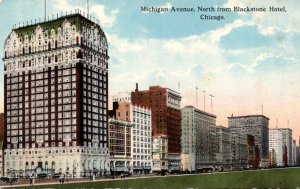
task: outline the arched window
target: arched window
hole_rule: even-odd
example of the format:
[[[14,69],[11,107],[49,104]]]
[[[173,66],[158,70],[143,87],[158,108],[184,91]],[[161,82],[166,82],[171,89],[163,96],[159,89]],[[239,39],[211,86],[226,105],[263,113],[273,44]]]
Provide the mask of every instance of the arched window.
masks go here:
[[[52,161],[51,166],[52,169],[55,169],[55,163],[56,162]]]
[[[80,49],[77,53],[76,58],[82,58],[82,53]]]

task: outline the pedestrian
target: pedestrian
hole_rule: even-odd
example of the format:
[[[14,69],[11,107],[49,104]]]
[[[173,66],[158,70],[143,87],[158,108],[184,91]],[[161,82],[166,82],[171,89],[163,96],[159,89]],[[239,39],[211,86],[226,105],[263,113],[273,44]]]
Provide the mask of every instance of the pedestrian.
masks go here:
[[[32,185],[34,185],[35,177],[33,175],[32,180]]]
[[[32,177],[30,175],[29,179],[30,185],[31,187],[33,183],[32,182]]]

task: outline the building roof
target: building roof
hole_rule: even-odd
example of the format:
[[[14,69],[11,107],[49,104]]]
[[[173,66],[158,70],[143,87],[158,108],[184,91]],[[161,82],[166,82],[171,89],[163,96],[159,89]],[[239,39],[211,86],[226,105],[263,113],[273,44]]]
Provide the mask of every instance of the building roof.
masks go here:
[[[98,28],[99,32],[103,35],[105,35],[103,31],[99,25],[86,18],[80,14],[78,13],[74,13],[76,14],[71,14],[59,17],[56,19],[51,20],[43,22],[31,24],[31,25],[24,26],[16,28],[15,27],[12,31],[16,32],[17,35],[19,35],[19,37],[24,37],[25,35],[29,35],[29,38],[31,34],[34,33],[35,29],[39,26],[44,30],[50,30],[54,29],[57,34],[57,28],[61,27],[62,23],[66,20],[76,25],[76,30],[78,31],[82,31],[82,27],[84,26],[87,27],[94,26]]]
[[[195,107],[191,105],[188,105],[183,108],[182,109],[188,108],[191,109],[189,108],[193,109],[198,112],[205,115],[216,118],[217,116],[213,114],[211,114],[209,113],[196,108]]]
[[[258,117],[262,117],[268,120],[269,120],[269,118],[263,115],[253,115],[239,116],[234,116],[232,115],[231,117],[227,117],[228,119],[232,119],[247,118]]]

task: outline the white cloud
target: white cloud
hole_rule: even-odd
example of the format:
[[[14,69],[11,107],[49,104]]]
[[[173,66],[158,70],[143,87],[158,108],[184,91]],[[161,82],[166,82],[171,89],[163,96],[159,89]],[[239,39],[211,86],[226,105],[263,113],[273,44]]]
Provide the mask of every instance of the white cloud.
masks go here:
[[[98,5],[95,5],[91,6],[89,10],[91,15],[95,15],[98,20],[99,18],[101,26],[105,28],[111,28],[116,22],[116,17],[119,11],[118,9],[114,9],[108,12],[107,11],[104,5],[96,4]],[[55,0],[54,3],[55,8],[59,10],[60,11],[66,11],[70,12],[76,10],[74,9],[79,9],[83,12],[87,13],[87,11],[86,7],[74,6],[70,4],[68,0]]]
[[[239,13],[252,23],[258,26],[260,33],[264,35],[273,35],[277,32],[300,32],[300,21],[299,1],[297,0],[281,1],[283,0],[263,1],[248,1],[232,0],[228,0],[224,5],[224,7],[228,7],[233,8],[234,6],[245,7],[266,8],[266,12]],[[270,7],[282,8],[285,7],[286,12],[270,12]]]
[[[115,9],[109,12],[109,14],[106,14],[105,7],[102,5],[95,5],[97,6],[92,6],[90,10],[93,15],[93,12],[100,21],[101,26],[106,27],[111,27],[115,24],[116,20],[116,17],[119,11],[120,10]]]
[[[130,40],[122,38],[116,35],[107,34],[108,40],[110,45],[109,54],[112,54],[110,66],[111,74],[111,78],[110,82],[114,89],[121,90],[130,90],[135,82],[139,82],[146,86],[159,84],[165,86],[176,89],[179,81],[184,86],[195,86],[203,79],[210,83],[216,80],[215,76],[224,69],[223,67],[227,64],[224,58],[222,49],[212,40],[207,39],[207,34],[177,39],[164,39],[160,40],[156,39],[136,39]],[[131,76],[127,75],[130,71]],[[204,73],[201,75],[196,73]],[[115,93],[119,91],[111,91]],[[214,39],[212,36],[210,39]]]
[[[252,24],[241,20],[237,20],[232,23],[226,25],[225,27],[217,29],[207,33],[206,35],[207,35],[209,40],[214,43],[218,43],[221,39],[223,37],[227,35],[232,31],[240,27],[248,25],[252,25]]]
[[[264,53],[258,54],[260,55],[256,57],[252,63],[252,64],[249,65],[248,69],[250,72],[254,72],[256,67],[262,62],[268,58],[272,57],[274,55],[272,55],[268,53],[262,52]]]

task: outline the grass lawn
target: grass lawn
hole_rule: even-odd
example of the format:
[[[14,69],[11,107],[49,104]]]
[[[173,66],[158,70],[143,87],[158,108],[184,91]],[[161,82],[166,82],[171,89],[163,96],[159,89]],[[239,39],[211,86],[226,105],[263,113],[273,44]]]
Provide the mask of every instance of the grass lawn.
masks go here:
[[[70,189],[79,188],[107,188],[130,188],[134,189],[138,188],[147,189],[167,189],[206,188],[279,188],[294,188],[300,185],[300,168],[292,168],[288,169],[284,169],[264,170],[241,172],[206,174],[190,175],[176,176],[153,178],[139,179],[135,179],[115,180],[104,182],[94,182],[78,183],[74,183],[59,185],[36,186],[32,187],[21,187],[24,188],[32,188],[36,189],[43,188]]]

